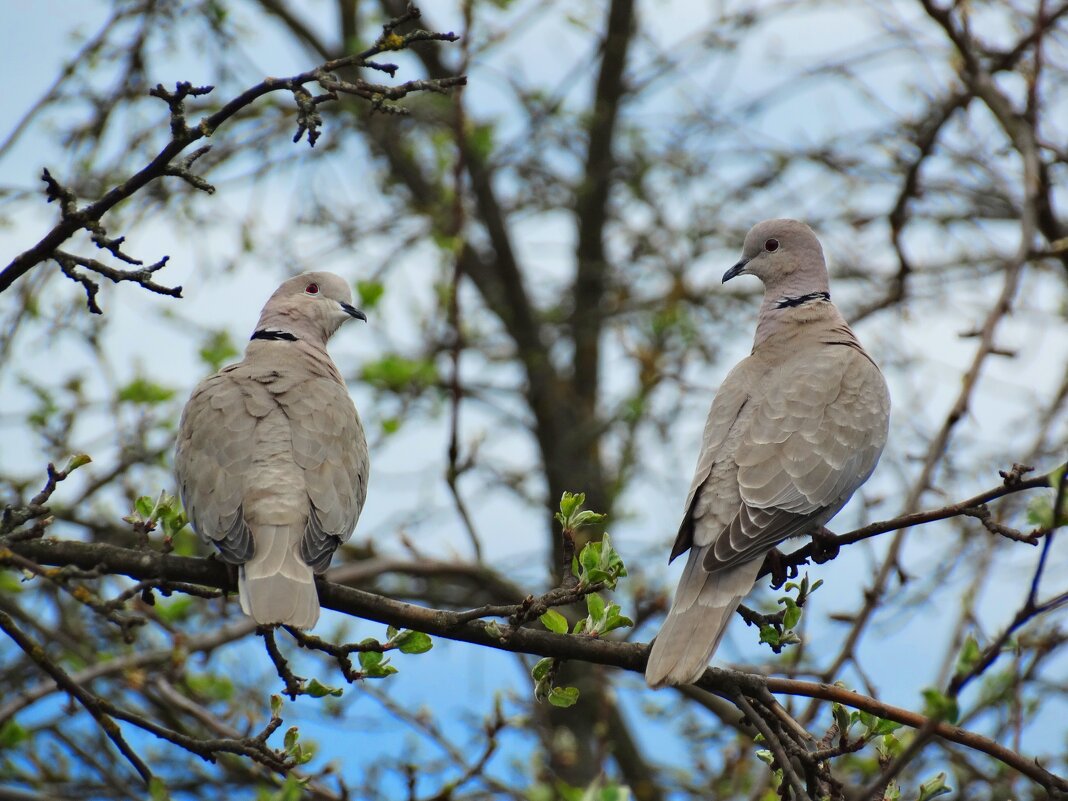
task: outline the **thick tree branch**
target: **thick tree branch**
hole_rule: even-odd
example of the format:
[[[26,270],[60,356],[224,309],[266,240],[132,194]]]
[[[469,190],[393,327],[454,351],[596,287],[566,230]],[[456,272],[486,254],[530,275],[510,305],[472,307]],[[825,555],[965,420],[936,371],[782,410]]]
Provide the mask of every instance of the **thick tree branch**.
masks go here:
[[[360,590],[318,580],[320,600],[325,607],[366,619],[495,649],[612,666],[635,672],[643,672],[649,649],[646,644],[619,642],[576,635],[559,635],[529,627],[505,629],[498,624],[481,620],[464,620],[462,613],[417,606]],[[123,575],[140,580],[159,579],[198,583],[230,591],[237,590],[224,564],[213,559],[186,557],[129,549],[103,544],[50,539],[41,539],[9,544],[11,551],[42,564],[69,565]],[[764,676],[717,668],[708,668],[697,686],[729,699],[741,692],[752,698],[768,691],[836,702],[918,729],[930,724],[927,717],[833,685]],[[1016,752],[978,734],[940,722],[931,728],[936,736],[989,755],[1051,791],[1068,792],[1068,782]],[[0,549],[0,563],[5,555]]]

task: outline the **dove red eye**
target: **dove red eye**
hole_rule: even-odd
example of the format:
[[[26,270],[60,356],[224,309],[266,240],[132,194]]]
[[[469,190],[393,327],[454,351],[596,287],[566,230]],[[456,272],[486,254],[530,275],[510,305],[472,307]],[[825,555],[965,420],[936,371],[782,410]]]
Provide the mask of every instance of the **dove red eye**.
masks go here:
[[[319,293],[319,286],[315,283],[311,283],[306,286],[305,293],[311,295],[315,295]]]
[[[779,243],[777,239],[771,238],[766,241],[764,247],[767,252],[775,252],[779,247]]]

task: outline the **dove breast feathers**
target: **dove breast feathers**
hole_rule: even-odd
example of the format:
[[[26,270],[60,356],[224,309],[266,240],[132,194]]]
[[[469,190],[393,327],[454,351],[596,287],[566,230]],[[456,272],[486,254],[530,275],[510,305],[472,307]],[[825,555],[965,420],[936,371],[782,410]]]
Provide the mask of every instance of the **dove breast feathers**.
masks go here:
[[[281,371],[272,367],[267,359],[249,359],[230,366],[200,382],[187,406],[180,427],[177,458],[183,502],[195,530],[218,546],[225,560],[238,565],[248,561],[254,550],[249,525],[305,522],[300,555],[317,573],[325,570],[337,545],[350,537],[365,500],[368,469],[367,448],[357,411],[335,367],[322,351],[298,342],[283,344],[302,369]],[[275,342],[253,342],[250,349],[279,347]]]

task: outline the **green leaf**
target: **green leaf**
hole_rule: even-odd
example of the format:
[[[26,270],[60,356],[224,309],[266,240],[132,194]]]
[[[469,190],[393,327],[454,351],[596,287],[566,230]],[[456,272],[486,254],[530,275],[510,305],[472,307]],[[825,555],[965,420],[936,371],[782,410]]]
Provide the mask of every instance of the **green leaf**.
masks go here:
[[[607,515],[593,512],[588,510],[584,510],[575,515],[571,519],[571,527],[574,529],[601,523],[606,519]]]
[[[92,459],[89,455],[82,453],[71,456],[63,471],[63,472],[70,473],[87,464],[91,463]]]
[[[175,394],[175,390],[161,385],[139,376],[118,391],[118,401],[142,404],[158,404],[171,399]]]
[[[286,732],[284,736],[284,750],[288,753],[292,753],[295,747],[297,746],[299,738],[299,729],[295,726],[291,726]]]
[[[582,550],[579,555],[579,563],[586,574],[599,569],[600,557],[600,542],[589,542]]]
[[[584,505],[586,496],[583,492],[575,493],[564,491],[560,503],[560,512],[565,518],[569,518],[579,509]]]
[[[148,496],[141,496],[136,499],[134,506],[135,511],[142,519],[147,520],[151,518],[155,509],[156,504],[155,499]]]
[[[596,593],[592,593],[586,596],[587,609],[590,617],[594,622],[603,621],[605,617],[605,604],[603,599]]]
[[[900,755],[903,750],[903,746],[900,740],[892,734],[887,734],[882,737],[881,744],[877,746],[877,751],[885,758],[893,758]]]
[[[299,779],[291,774],[286,779],[280,791],[274,797],[273,801],[301,801],[305,797],[304,786],[303,782]]]
[[[566,618],[562,614],[552,609],[548,609],[544,614],[539,617],[540,622],[550,631],[559,634],[566,634],[568,631],[568,623]]]
[[[419,394],[439,382],[439,375],[436,364],[431,359],[411,359],[395,354],[388,354],[375,362],[365,364],[361,372],[362,379],[376,389],[398,393]]]
[[[548,702],[554,706],[564,708],[571,707],[578,701],[580,693],[577,687],[553,687],[548,695]]]
[[[192,612],[196,605],[193,597],[185,595],[178,595],[154,604],[156,613],[162,622],[173,625],[186,619]]]
[[[792,598],[788,597],[784,599],[786,607],[782,624],[785,629],[794,629],[799,621],[801,616],[801,609]]]
[[[774,761],[774,755],[770,750],[764,749],[759,749],[756,753],[757,758],[770,766]]]
[[[150,779],[148,785],[149,801],[170,801],[171,797],[164,781],[158,775],[153,775]]]
[[[925,714],[929,717],[946,721],[950,723],[956,723],[959,717],[959,706],[957,700],[946,695],[936,688],[930,687],[924,689],[922,693],[925,703]]]
[[[541,658],[533,667],[531,673],[533,680],[540,682],[547,678],[551,669],[554,660],[551,658]]]
[[[844,706],[836,702],[832,703],[832,713],[839,731],[843,735],[847,735],[852,725],[853,721],[849,712]]]
[[[759,643],[767,643],[773,646],[776,646],[780,644],[780,636],[775,627],[769,624],[766,624],[760,627],[760,634]]]
[[[432,649],[433,643],[430,637],[426,633],[409,630],[402,633],[394,640],[400,651],[405,654],[419,654],[424,653]]]
[[[317,678],[312,678],[307,684],[304,689],[306,694],[316,698],[328,696],[339,697],[343,695],[343,688],[329,686],[322,684]]]
[[[272,717],[276,717],[280,716],[283,704],[283,701],[280,695],[276,694],[272,694],[270,698],[270,706]]]
[[[18,593],[23,591],[22,581],[13,574],[6,571],[0,571],[0,596],[9,593]]]
[[[376,280],[359,280],[355,283],[361,309],[365,311],[371,310],[377,305],[384,294],[385,288],[381,282]]]
[[[975,637],[969,634],[964,641],[957,659],[955,671],[957,675],[965,675],[970,674],[981,658],[981,650]]]
[[[28,739],[29,734],[23,726],[13,719],[9,719],[0,726],[0,749],[11,748],[16,746]]]
[[[239,351],[235,346],[227,330],[219,330],[209,334],[198,352],[199,357],[213,372],[217,371],[227,362],[239,355]]]
[[[473,154],[477,156],[478,160],[483,162],[487,160],[493,151],[494,141],[494,126],[490,123],[475,123],[470,125],[467,134],[467,140]]]
[[[938,774],[936,777],[922,784],[919,789],[919,796],[917,801],[928,801],[939,796],[951,793],[951,788],[947,787],[945,783],[946,775],[944,772]]]
[[[214,701],[228,701],[234,696],[234,684],[227,676],[213,673],[193,673],[186,676],[186,682],[191,692]]]
[[[901,728],[902,724],[889,720],[880,718],[872,733],[878,736],[888,735]]]
[[[368,670],[372,669],[380,664],[384,658],[384,654],[378,651],[362,651],[358,653],[358,660],[362,670]]]

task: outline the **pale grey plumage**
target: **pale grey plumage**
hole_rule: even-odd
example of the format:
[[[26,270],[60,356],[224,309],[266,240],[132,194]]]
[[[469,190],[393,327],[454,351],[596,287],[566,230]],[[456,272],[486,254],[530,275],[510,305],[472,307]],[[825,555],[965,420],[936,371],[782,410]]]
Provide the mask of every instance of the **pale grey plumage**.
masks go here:
[[[890,404],[884,378],[831,301],[823,253],[815,234],[801,222],[780,219],[761,222],[746,235],[742,260],[724,275],[724,282],[740,274],[755,274],[766,286],[751,354],[730,371],[716,395],[706,423],[700,456],[671,558],[690,551],[670,612],[654,642],[646,671],[647,682],[653,687],[691,683],[701,676],[741,599],[751,590],[766,552],[789,537],[809,533],[829,521],[873,472],[886,440]]]
[[[360,420],[342,378],[326,350],[326,342],[345,320],[367,318],[351,305],[351,292],[343,279],[327,272],[308,272],[282,283],[265,305],[243,361],[230,365],[198,384],[183,412],[178,435],[175,469],[185,510],[198,535],[218,548],[222,559],[238,566],[241,609],[261,624],[282,623],[305,629],[315,626],[320,610],[313,574],[325,571],[337,546],[351,535],[365,500],[369,468],[368,451]]]

